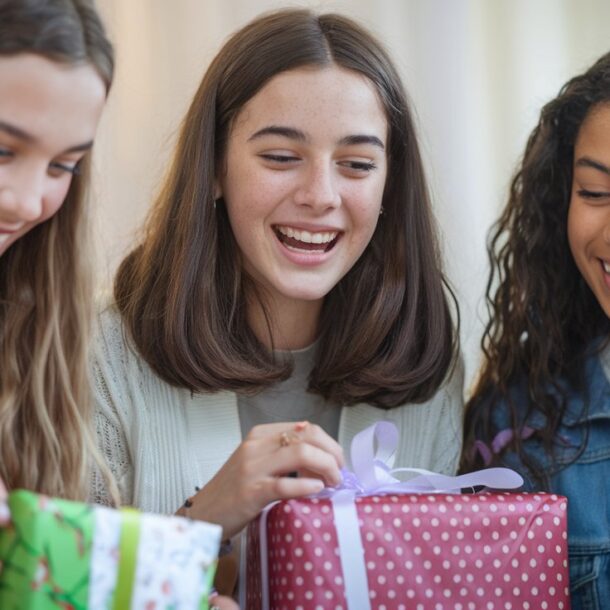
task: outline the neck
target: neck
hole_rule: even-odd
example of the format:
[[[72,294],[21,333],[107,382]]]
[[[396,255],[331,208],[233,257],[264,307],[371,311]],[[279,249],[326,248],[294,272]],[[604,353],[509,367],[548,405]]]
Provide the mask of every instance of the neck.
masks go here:
[[[310,301],[275,298],[266,302],[264,311],[262,305],[258,299],[251,299],[248,306],[248,322],[258,339],[269,349],[290,350],[302,349],[312,344],[317,336],[319,319],[323,300]],[[268,320],[265,314],[265,310],[268,315]]]

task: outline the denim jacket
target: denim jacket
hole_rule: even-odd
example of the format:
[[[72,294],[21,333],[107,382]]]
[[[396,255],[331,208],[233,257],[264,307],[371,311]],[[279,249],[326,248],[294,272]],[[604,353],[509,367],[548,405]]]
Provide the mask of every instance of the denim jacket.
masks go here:
[[[557,436],[555,459],[551,459],[543,450],[540,442],[535,435],[524,441],[525,450],[541,464],[548,481],[546,490],[566,496],[568,500],[568,541],[572,610],[610,610],[610,347],[600,354],[588,359],[585,370],[589,391],[588,409],[584,411],[584,400],[580,394],[569,394],[567,409]],[[540,490],[540,484],[536,484],[514,452],[507,452],[502,456],[505,464],[524,475],[526,491]],[[538,412],[523,424],[535,429],[541,429],[545,424],[545,417]],[[494,420],[499,429],[507,427],[508,415],[505,409],[499,409]],[[527,390],[523,385],[513,387],[514,405],[525,404],[525,400],[519,400]]]

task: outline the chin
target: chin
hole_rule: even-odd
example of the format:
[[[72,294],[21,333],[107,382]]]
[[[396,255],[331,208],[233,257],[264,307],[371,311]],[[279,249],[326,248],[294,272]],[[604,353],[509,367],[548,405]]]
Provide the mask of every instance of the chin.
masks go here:
[[[300,291],[292,291],[284,292],[283,295],[286,299],[297,301],[310,302],[317,302],[324,299],[328,293],[328,291],[326,292],[306,290]]]
[[[284,298],[288,300],[310,302],[316,302],[324,299],[333,287],[327,289],[318,285],[309,284],[304,286],[278,286],[276,290]]]

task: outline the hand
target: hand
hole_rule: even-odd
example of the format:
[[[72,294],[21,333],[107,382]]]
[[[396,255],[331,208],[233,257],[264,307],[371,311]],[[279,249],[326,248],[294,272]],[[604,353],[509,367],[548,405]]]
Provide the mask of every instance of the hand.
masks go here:
[[[229,538],[235,535],[271,501],[305,496],[319,492],[325,486],[334,486],[341,481],[340,468],[345,464],[341,446],[318,426],[304,422],[259,425],[253,428],[245,439],[213,478],[194,496],[188,513],[189,517],[219,524],[223,527],[223,538]],[[294,472],[299,475],[295,478],[286,475]]]
[[[235,601],[228,597],[224,596],[217,595],[209,598],[210,610],[239,610],[239,606]]]

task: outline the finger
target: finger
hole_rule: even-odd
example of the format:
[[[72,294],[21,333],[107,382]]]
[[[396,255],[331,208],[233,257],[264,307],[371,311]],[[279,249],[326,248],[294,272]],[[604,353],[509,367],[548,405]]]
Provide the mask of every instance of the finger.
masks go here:
[[[273,498],[282,500],[302,497],[319,493],[324,488],[324,484],[319,478],[300,478],[278,477],[273,480],[274,484],[272,492]]]
[[[277,476],[290,472],[307,470],[315,474],[326,482],[327,485],[332,486],[337,485],[341,480],[341,472],[334,456],[321,448],[305,442],[301,442],[285,447],[277,451],[273,456],[273,462],[269,465],[271,468],[270,474]]]
[[[253,439],[251,440],[273,437],[277,437],[284,431],[292,430],[295,424],[290,422],[277,422],[279,423],[264,424],[260,424],[252,427],[246,438]]]
[[[293,429],[290,433],[294,435],[302,441],[315,446],[333,456],[339,468],[344,467],[345,461],[342,448],[336,440],[334,439],[319,426],[308,422],[298,422],[293,425]]]
[[[294,423],[288,422],[261,425],[253,427],[248,435],[247,440],[256,441],[265,439],[274,441],[271,445],[272,451],[276,448],[302,441],[313,445],[333,455],[339,468],[345,466],[345,461],[342,449],[338,442],[325,432],[320,426],[304,421]]]

